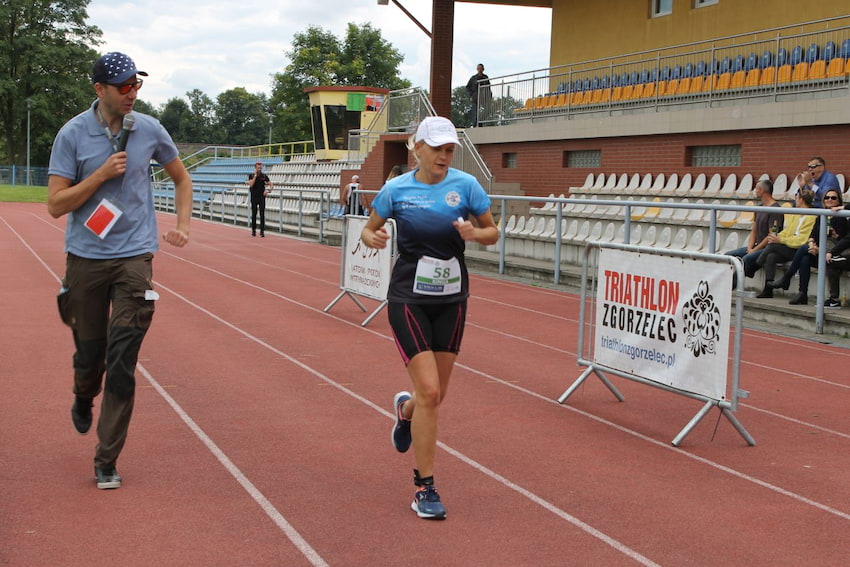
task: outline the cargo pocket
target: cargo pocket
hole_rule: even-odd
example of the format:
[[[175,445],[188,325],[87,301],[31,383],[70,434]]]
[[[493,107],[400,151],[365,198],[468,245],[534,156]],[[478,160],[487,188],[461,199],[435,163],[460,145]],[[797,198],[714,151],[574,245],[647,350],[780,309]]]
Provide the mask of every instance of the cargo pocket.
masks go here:
[[[76,322],[71,305],[70,289],[67,286],[66,280],[63,276],[61,283],[61,287],[57,297],[58,310],[63,323],[72,328],[74,328]]]

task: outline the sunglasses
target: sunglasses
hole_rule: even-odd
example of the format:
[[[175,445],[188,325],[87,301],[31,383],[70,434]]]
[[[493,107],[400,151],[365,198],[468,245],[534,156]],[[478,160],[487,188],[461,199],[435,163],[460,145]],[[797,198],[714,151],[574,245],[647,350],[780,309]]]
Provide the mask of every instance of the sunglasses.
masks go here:
[[[814,165],[810,164],[806,166],[809,168],[807,169],[814,169],[818,167],[822,166],[822,164],[816,164]]]
[[[838,197],[836,196],[827,196],[823,197],[823,200],[838,200]]]
[[[126,95],[132,90],[138,91],[141,87],[144,81],[140,79],[135,82],[127,84],[119,85],[110,85],[116,88],[121,95]]]

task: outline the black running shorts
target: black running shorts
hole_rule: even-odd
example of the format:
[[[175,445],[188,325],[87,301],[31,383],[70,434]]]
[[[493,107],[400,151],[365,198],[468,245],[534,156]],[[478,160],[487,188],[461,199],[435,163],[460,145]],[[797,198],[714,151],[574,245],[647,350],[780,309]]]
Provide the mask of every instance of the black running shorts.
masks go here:
[[[388,317],[396,343],[406,366],[415,355],[426,351],[459,353],[466,319],[467,301],[462,302],[442,304],[418,304],[389,302],[388,307]]]

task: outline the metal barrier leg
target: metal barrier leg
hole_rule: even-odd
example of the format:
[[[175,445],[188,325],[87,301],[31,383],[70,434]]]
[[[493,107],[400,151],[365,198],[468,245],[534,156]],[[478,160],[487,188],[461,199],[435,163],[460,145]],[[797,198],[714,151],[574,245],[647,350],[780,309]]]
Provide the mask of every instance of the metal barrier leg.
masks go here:
[[[702,408],[679,433],[672,441],[672,445],[678,447],[687,434],[704,418],[716,403],[714,400],[709,400]]]
[[[733,426],[746,441],[751,446],[755,446],[756,444],[755,440],[748,432],[736,417],[735,413],[728,408],[721,408],[722,413],[730,422]]]
[[[566,400],[589,376],[593,371],[593,365],[587,367],[571,386],[557,399],[558,403],[563,404]]]

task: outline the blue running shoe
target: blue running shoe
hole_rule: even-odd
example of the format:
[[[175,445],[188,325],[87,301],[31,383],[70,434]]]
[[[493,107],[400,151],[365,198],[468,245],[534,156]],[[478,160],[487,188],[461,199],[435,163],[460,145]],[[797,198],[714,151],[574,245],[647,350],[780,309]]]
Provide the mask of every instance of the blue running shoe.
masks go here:
[[[397,451],[403,453],[407,451],[412,443],[411,430],[411,421],[404,418],[402,414],[402,407],[405,402],[411,399],[410,392],[403,391],[396,394],[394,398],[393,405],[396,417],[396,421],[392,431],[392,441],[393,445]]]
[[[446,518],[446,511],[440,500],[440,497],[433,485],[429,485],[423,490],[417,491],[410,508],[417,513],[418,517],[426,519],[438,520],[442,520]]]

